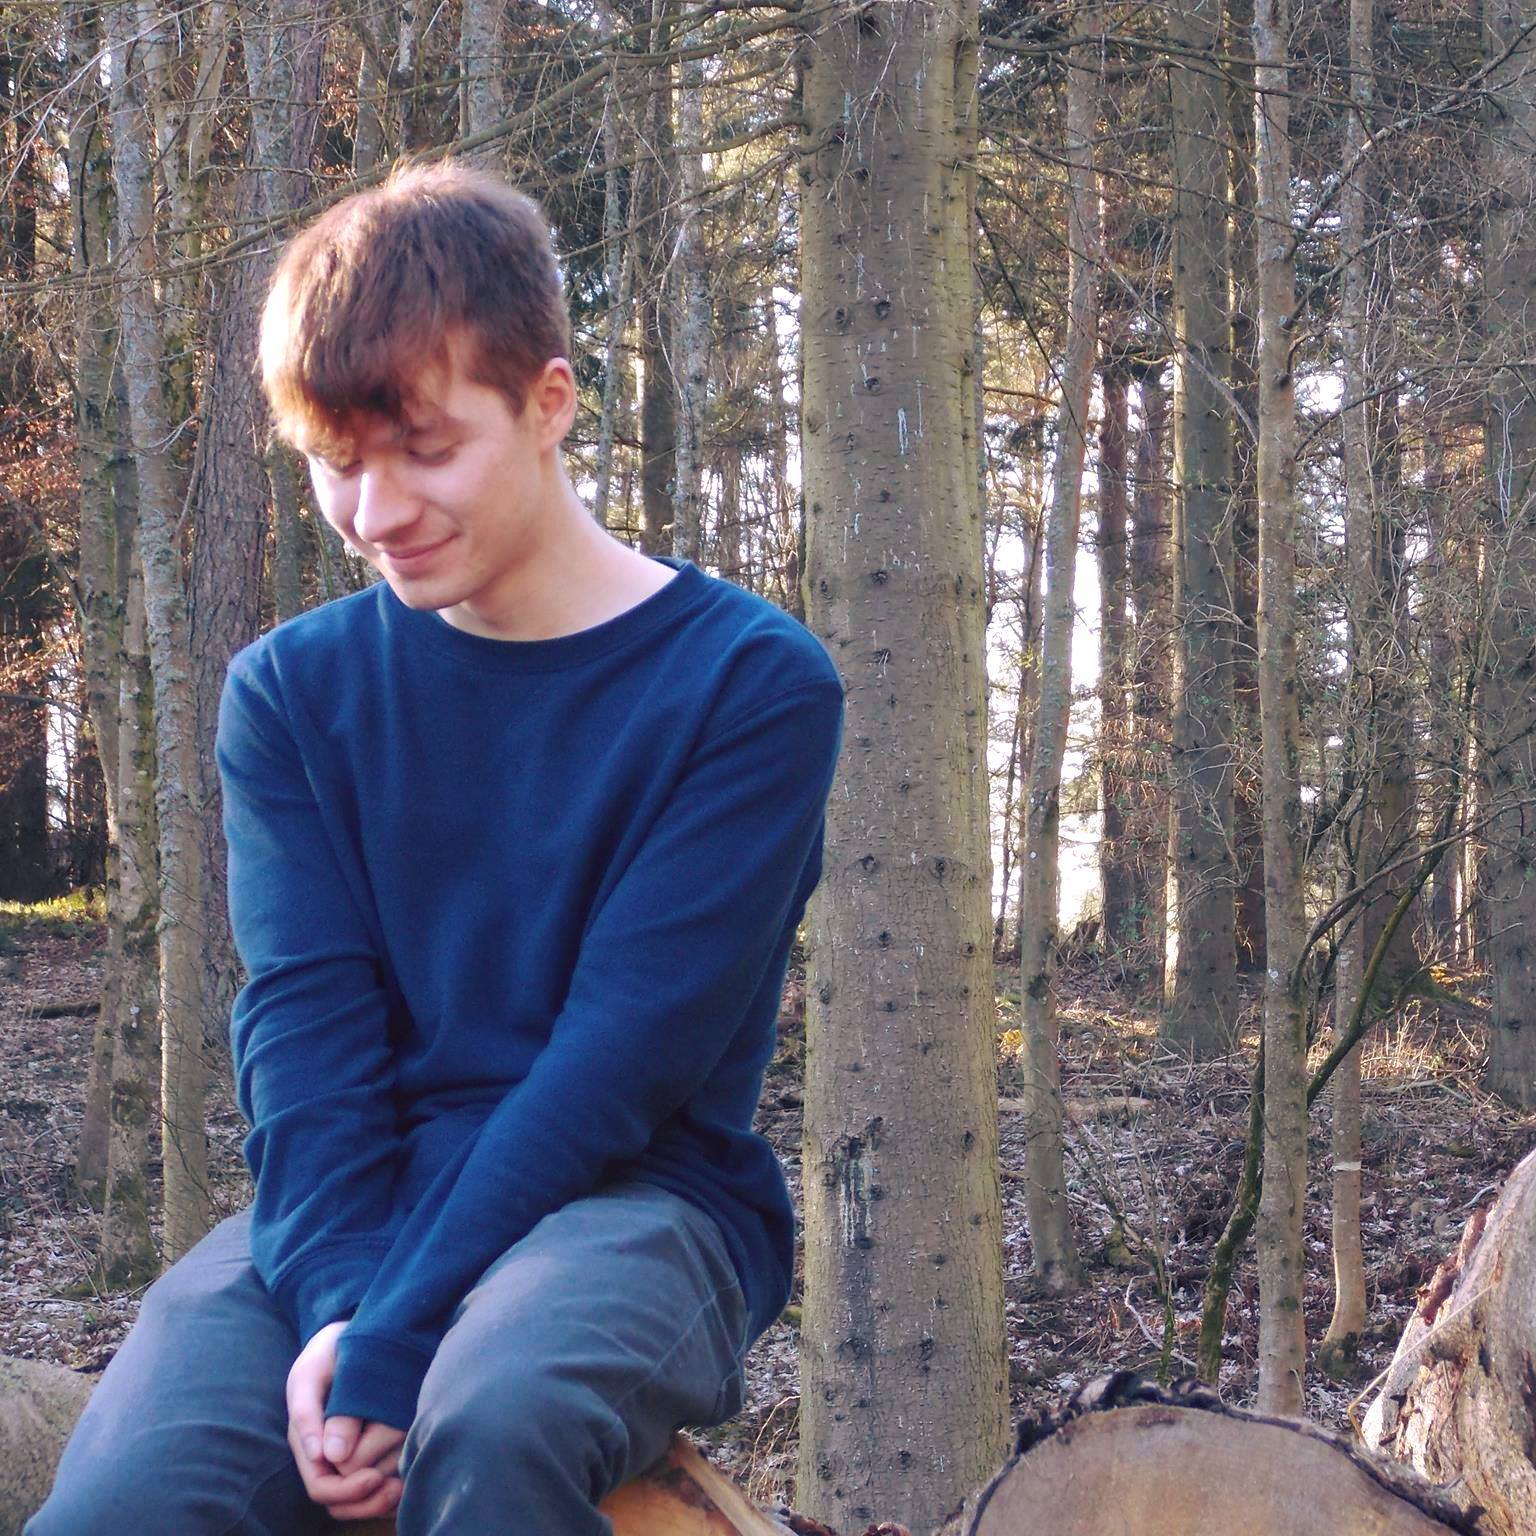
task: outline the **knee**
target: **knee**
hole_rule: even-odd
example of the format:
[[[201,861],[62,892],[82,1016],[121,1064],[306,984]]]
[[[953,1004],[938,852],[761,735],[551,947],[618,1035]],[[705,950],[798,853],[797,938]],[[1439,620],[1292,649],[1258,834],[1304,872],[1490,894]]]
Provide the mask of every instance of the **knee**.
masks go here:
[[[23,1529],[23,1536],[121,1536],[134,1530],[158,1533],[220,1532],[238,1536],[270,1536],[295,1530],[309,1504],[290,1457],[275,1469],[231,1466],[227,1446],[203,1446],[203,1454],[179,1454],[175,1439],[147,1435],[108,1450],[98,1443],[69,1446],[50,1496]]]
[[[405,1462],[409,1476],[419,1481],[441,1473],[456,1480],[527,1486],[530,1481],[554,1480],[573,1486],[595,1503],[625,1476],[628,1450],[624,1423],[595,1387],[560,1371],[524,1365],[473,1380],[459,1374],[436,1382],[429,1373],[407,1444]]]
[[[23,1536],[121,1536],[130,1530],[165,1531],[196,1529],[186,1521],[189,1513],[179,1491],[168,1489],[164,1478],[134,1476],[131,1470],[104,1466],[98,1473],[59,1480],[43,1507],[23,1526]]]

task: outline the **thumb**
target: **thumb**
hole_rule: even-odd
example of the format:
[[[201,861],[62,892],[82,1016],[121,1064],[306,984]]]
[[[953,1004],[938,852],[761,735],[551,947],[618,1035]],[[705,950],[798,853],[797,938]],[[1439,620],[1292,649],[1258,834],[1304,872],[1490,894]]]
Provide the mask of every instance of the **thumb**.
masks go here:
[[[287,1386],[287,1403],[289,1416],[293,1429],[299,1438],[306,1456],[313,1462],[319,1462],[322,1456],[321,1441],[324,1417],[324,1406],[330,1378],[316,1363],[307,1350],[295,1363],[290,1373]]]
[[[361,1421],[355,1417],[343,1416],[333,1416],[326,1419],[323,1446],[325,1459],[333,1466],[339,1467],[351,1457],[361,1432]]]

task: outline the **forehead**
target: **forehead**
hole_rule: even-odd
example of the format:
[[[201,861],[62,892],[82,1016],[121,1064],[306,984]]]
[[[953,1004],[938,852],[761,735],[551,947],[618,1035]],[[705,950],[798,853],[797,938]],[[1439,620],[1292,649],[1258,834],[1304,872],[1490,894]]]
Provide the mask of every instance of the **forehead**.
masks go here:
[[[298,433],[296,445],[304,454],[330,454],[343,447],[353,449],[362,444],[375,445],[412,440],[458,426],[470,412],[466,410],[466,396],[475,386],[455,368],[437,367],[427,369],[403,383],[400,409],[392,414],[360,408],[339,412],[331,421],[309,420]]]

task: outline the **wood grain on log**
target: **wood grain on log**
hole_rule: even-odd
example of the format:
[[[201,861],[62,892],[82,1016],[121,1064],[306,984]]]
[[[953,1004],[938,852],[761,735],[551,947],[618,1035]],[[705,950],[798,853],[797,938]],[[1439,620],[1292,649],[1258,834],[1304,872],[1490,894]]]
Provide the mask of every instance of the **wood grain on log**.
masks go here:
[[[1444,1536],[1447,1532],[1476,1533],[1477,1525],[1418,1479],[1303,1421],[1271,1418],[1224,1408],[1206,1388],[1160,1392],[1121,1372],[1086,1388],[1061,1416],[1022,1428],[1019,1451],[984,1490],[944,1528],[943,1536],[1095,1536],[1120,1529],[1141,1536],[1193,1536],[1197,1533],[1255,1536]]]
[[[1465,1507],[1482,1509],[1482,1528],[1491,1536],[1536,1536],[1536,1221],[1536,1156],[1533,1152],[1517,1166],[1491,1210],[1473,1215],[1455,1255],[1444,1263],[1419,1294],[1418,1305],[1403,1334],[1381,1390],[1364,1420],[1363,1437],[1368,1445],[1403,1460]]]

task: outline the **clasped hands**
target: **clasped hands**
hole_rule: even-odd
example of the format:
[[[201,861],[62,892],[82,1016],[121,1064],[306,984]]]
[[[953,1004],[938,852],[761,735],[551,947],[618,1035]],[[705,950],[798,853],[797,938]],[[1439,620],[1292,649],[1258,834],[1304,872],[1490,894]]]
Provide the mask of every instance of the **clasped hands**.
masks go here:
[[[406,1432],[385,1424],[341,1416],[326,1417],[324,1410],[336,1368],[337,1343],[347,1324],[339,1321],[320,1329],[298,1355],[287,1378],[288,1441],[309,1497],[340,1521],[387,1517],[394,1511],[404,1485],[397,1468]]]

